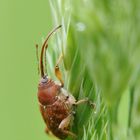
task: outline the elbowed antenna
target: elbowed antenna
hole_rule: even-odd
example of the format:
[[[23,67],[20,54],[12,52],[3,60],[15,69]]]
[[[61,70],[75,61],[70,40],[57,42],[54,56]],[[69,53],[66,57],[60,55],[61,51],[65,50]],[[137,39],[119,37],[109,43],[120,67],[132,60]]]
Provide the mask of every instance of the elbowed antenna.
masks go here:
[[[40,60],[40,67],[41,73],[41,77],[44,77],[45,73],[44,75],[44,69],[43,60],[43,56],[45,48],[47,49],[48,45],[48,40],[54,32],[58,29],[62,27],[62,25],[59,25],[59,26],[53,29],[47,36],[47,37],[42,46]]]

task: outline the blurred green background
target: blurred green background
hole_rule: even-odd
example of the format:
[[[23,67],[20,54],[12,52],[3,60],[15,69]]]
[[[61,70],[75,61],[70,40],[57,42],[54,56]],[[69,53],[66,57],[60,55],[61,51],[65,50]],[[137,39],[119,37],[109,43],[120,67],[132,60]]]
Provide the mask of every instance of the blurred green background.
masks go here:
[[[66,88],[79,99],[92,96],[91,98],[96,104],[97,108],[94,115],[87,113],[87,108],[79,107],[73,128],[80,135],[79,140],[91,140],[95,139],[102,140],[139,140],[140,134],[140,122],[139,118],[140,112],[140,64],[140,41],[139,10],[140,2],[137,0],[123,1],[119,0],[117,1],[105,0],[101,1],[95,0],[58,0],[60,1],[52,0],[48,1],[44,0],[37,1],[29,0],[20,1],[16,0],[0,0],[0,85],[0,140],[50,140],[44,132],[45,125],[39,112],[37,97],[37,88],[39,76],[38,77],[36,54],[35,44],[38,43],[40,47],[47,34],[55,25],[62,24],[61,34],[57,36],[56,40],[51,42],[53,47],[49,47],[47,55],[48,69],[49,75],[53,76],[52,69],[56,60],[57,56],[62,48],[64,55],[64,65],[61,66]],[[52,10],[52,17],[50,12]]]
[[[32,0],[0,0],[0,140],[44,140],[48,139],[44,131],[45,126],[40,115],[38,105],[36,94],[37,94],[38,75],[37,70],[37,64],[35,46],[36,43],[42,44],[42,38],[46,36],[48,32],[51,28],[51,20],[50,13],[49,2],[45,0],[36,1]]]

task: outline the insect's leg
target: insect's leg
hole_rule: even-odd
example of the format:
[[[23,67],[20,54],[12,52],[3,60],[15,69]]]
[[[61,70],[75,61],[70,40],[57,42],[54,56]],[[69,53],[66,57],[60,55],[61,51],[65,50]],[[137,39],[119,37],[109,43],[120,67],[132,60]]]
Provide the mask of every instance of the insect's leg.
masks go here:
[[[46,123],[45,114],[45,110],[43,105],[39,105],[41,114],[45,123]]]
[[[73,132],[67,130],[63,130],[64,133],[70,136],[74,139],[78,138],[77,137]]]
[[[61,121],[61,122],[58,128],[64,133],[74,138],[76,138],[76,135],[70,131],[66,130],[66,128],[68,128],[70,124],[73,119],[73,114],[72,113],[67,116],[69,117],[67,117]]]
[[[38,106],[40,107],[40,111],[44,121],[46,124],[45,113],[45,107],[42,105]],[[46,125],[45,132],[48,134],[50,134],[50,131]]]
[[[96,106],[96,104],[91,101],[87,98],[83,99],[82,99],[78,101],[75,103],[73,104],[76,105],[77,105],[85,103],[89,104],[91,107],[95,108]]]
[[[38,68],[38,75],[40,72],[39,64],[39,60],[38,49],[38,44],[36,44],[36,55]]]
[[[62,79],[62,75],[58,65],[59,65],[59,64],[63,57],[63,55],[61,54],[55,66],[55,73],[56,77],[60,80],[62,88],[64,85],[64,83]]]
[[[45,132],[46,134],[51,135],[51,131],[49,130],[47,126],[46,125]]]

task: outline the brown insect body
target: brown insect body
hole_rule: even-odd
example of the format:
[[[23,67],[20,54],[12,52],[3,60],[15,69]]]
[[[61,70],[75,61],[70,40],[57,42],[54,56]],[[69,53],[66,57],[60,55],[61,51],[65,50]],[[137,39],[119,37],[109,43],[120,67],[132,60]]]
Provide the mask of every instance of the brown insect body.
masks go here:
[[[67,93],[67,91],[63,89],[60,85],[56,84],[54,81],[50,80],[48,80],[48,82],[41,84],[43,83],[40,83],[38,89],[39,87],[38,98],[38,99],[40,103],[40,109],[44,120],[47,125],[49,131],[50,131],[56,136],[62,139],[66,138],[68,134],[67,134],[60,129],[62,128],[59,128],[62,121],[69,116],[70,113],[71,115],[71,121],[68,125],[64,126],[65,128],[63,129],[68,130],[70,129],[70,125],[72,124],[73,116],[72,111],[73,113],[73,103],[75,102],[75,98],[71,95]]]
[[[67,134],[60,129],[59,126],[63,120],[69,116],[70,113],[71,115],[71,123],[68,124],[70,125],[65,126],[64,130],[69,130],[72,123],[73,113],[72,115],[73,109],[73,103],[75,103],[75,98],[71,95],[59,85],[55,83],[55,82],[50,79],[46,80],[46,82],[44,82],[45,80],[43,79],[43,83],[41,82],[39,83],[38,90],[38,101],[39,99],[41,113],[45,122],[46,123],[49,130],[56,136],[62,139],[67,137]]]
[[[47,133],[51,132],[52,133],[57,137],[61,139],[64,139],[69,135],[73,137],[75,137],[77,136],[73,133],[69,131],[73,121],[74,117],[74,106],[79,104],[87,102],[88,103],[94,107],[94,104],[92,103],[87,99],[83,99],[76,102],[75,98],[66,90],[63,87],[63,81],[61,77],[61,73],[58,66],[58,63],[56,64],[55,69],[55,74],[58,79],[59,79],[61,84],[58,84],[47,76],[44,72],[43,58],[44,50],[48,47],[48,43],[47,43],[49,38],[52,34],[54,32],[59,28],[62,26],[58,26],[48,35],[42,47],[40,59],[40,60],[41,79],[38,86],[38,99],[40,107],[40,111],[44,120],[44,121],[46,124],[46,131]]]

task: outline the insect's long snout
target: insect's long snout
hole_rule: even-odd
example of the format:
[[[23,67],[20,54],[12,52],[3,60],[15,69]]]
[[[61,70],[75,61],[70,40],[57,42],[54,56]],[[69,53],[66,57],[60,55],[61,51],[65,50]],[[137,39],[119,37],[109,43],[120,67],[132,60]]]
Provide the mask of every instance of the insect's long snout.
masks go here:
[[[47,36],[45,41],[44,42],[42,46],[40,58],[40,67],[41,73],[41,77],[44,77],[45,76],[44,67],[43,61],[44,51],[47,50],[48,46],[48,41],[49,39],[55,31],[62,27],[62,25],[60,25],[58,26],[51,31]]]

